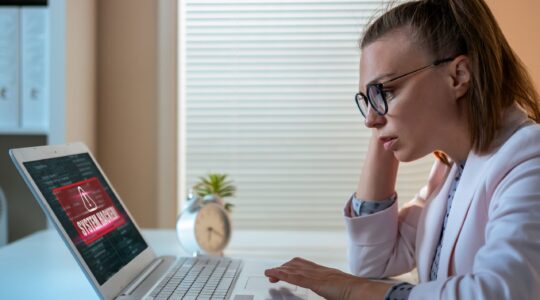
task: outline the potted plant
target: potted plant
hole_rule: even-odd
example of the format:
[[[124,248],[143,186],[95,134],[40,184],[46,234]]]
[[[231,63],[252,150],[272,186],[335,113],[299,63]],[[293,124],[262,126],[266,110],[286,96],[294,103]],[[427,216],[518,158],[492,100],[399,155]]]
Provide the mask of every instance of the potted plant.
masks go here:
[[[224,198],[235,196],[236,188],[231,180],[229,180],[227,174],[215,173],[210,173],[203,177],[199,177],[199,181],[193,187],[194,192],[200,197],[206,200],[212,200],[224,206],[225,210],[231,214],[233,205],[233,204],[224,201]]]

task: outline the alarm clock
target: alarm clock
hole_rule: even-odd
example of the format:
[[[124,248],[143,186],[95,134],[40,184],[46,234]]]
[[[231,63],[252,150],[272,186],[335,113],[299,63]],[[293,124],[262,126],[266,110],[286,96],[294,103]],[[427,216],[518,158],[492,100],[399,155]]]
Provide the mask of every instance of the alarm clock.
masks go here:
[[[176,225],[177,236],[182,247],[190,254],[194,256],[201,255],[209,255],[218,256],[223,255],[223,251],[230,239],[231,235],[231,222],[228,213],[221,204],[218,204],[213,196],[206,196],[203,200],[191,194],[188,197],[188,202],[187,206],[178,217]]]

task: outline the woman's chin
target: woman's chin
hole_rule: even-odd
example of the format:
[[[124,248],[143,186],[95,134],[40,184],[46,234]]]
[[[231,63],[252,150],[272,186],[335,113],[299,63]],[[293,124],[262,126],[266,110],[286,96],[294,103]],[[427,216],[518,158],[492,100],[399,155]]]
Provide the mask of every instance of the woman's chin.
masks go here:
[[[400,162],[406,163],[410,162],[415,161],[422,158],[428,154],[421,154],[413,152],[407,151],[405,149],[401,148],[402,149],[397,149],[393,151],[394,157]]]
[[[400,162],[405,163],[407,163],[413,161],[415,160],[410,158],[411,157],[405,156],[400,156],[395,153],[394,154],[395,158]]]

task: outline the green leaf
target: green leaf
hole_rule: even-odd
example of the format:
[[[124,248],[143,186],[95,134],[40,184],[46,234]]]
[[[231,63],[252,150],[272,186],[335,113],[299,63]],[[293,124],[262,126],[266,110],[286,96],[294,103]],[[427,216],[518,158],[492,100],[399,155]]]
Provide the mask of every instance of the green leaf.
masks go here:
[[[194,192],[200,197],[203,197],[207,195],[214,195],[222,199],[227,197],[231,197],[235,195],[236,188],[231,180],[228,180],[228,175],[219,173],[210,173],[203,177],[199,177],[199,180],[193,187]]]

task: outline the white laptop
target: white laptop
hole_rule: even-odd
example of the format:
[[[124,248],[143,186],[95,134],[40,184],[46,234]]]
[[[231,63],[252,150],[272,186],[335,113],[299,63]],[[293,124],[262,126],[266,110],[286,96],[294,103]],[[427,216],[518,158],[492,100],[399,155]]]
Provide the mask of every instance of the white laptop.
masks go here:
[[[276,266],[274,261],[244,261],[223,257],[175,257],[169,256],[157,257],[142,235],[138,227],[105,175],[85,145],[80,142],[66,145],[11,149],[10,154],[15,165],[44,211],[56,228],[97,293],[103,299],[221,299],[244,300],[273,299],[322,299],[317,295],[309,290],[282,282],[275,284],[269,283],[263,272],[266,268]],[[200,283],[201,279],[207,283]]]

